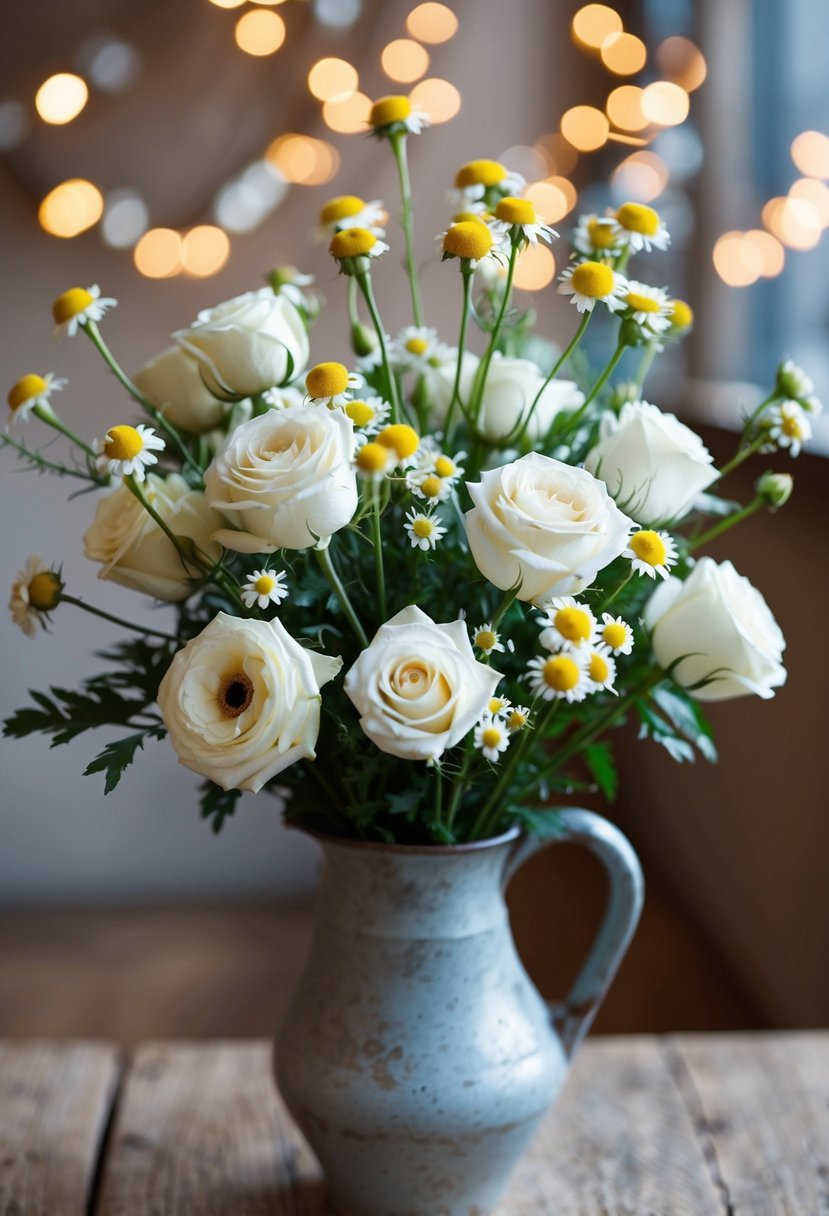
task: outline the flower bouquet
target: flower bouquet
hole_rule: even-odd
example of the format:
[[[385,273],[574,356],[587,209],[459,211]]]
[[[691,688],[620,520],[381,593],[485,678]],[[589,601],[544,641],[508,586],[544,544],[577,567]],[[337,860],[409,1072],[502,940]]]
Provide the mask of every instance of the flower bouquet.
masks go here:
[[[426,936],[398,923],[426,905],[424,864],[452,886],[451,857],[480,868],[494,840],[499,877],[520,833],[557,840],[569,829],[558,804],[589,785],[612,797],[617,782],[608,734],[630,717],[678,760],[716,756],[700,703],[753,694],[768,698],[784,680],[783,637],[760,593],[730,564],[704,556],[705,545],[756,510],[781,507],[792,490],[790,475],[763,471],[751,503],[739,505],[719,493],[730,471],[755,454],[784,449],[796,457],[818,405],[805,373],[785,362],[769,395],[746,419],[734,457],[719,469],[696,433],[645,399],[645,379],[655,355],[689,331],[692,310],[663,287],[631,277],[631,263],[667,247],[669,234],[655,209],[635,203],[579,220],[558,289],[575,305],[576,332],[560,352],[532,331],[532,315],[514,301],[513,276],[523,249],[558,236],[537,214],[521,179],[490,159],[469,162],[458,170],[437,252],[460,307],[456,346],[427,326],[418,278],[406,142],[428,125],[403,97],[374,104],[371,129],[394,153],[402,192],[402,246],[414,323],[391,338],[374,293],[387,290],[390,255],[383,204],[343,194],[323,206],[318,225],[342,276],[353,360],[309,363],[309,334],[321,304],[307,277],[288,267],[270,273],[266,286],[200,314],[159,356],[130,378],[108,348],[100,323],[114,303],[93,287],[67,290],[53,305],[57,326],[87,336],[125,392],[112,424],[98,440],[78,437],[54,407],[59,378],[38,373],[22,377],[8,394],[14,431],[4,437],[26,463],[102,489],[84,544],[101,577],[177,606],[171,633],[123,622],[125,637],[103,655],[110,666],[75,690],[51,689],[5,722],[6,734],[47,733],[56,744],[103,725],[118,733],[87,767],[113,789],[146,741],[168,738],[182,763],[203,778],[201,812],[218,832],[243,791],[274,795],[289,823],[318,833],[348,890],[328,891],[330,942],[338,916],[360,934]],[[75,592],[61,570],[32,559],[13,584],[10,612],[30,637],[64,603],[107,616]],[[307,1113],[301,1120],[350,1210],[393,1213],[396,1202],[360,1190],[371,1164]],[[289,1054],[345,1067],[342,1022],[325,1038],[321,1010],[337,988],[329,973],[294,1018]],[[30,415],[67,438],[72,456],[47,458],[16,436]],[[607,366],[591,375],[577,349],[589,324],[600,315],[613,340]],[[395,1170],[418,1212],[435,1210],[420,1164],[399,1157]],[[567,1051],[584,1028],[616,961],[607,964],[567,1036],[565,1015],[556,1022]],[[295,1109],[312,1109],[301,1093],[330,1086],[331,1077],[300,1081],[286,1065],[279,1078]],[[509,1138],[513,1160],[542,1104],[533,1089]],[[395,985],[398,950],[363,977],[381,993]],[[488,1178],[500,1158],[485,1136],[476,1171]],[[364,869],[362,859],[383,855],[395,882]],[[624,384],[611,378],[626,354],[635,370]],[[394,1115],[374,1107],[367,1124],[379,1130]],[[411,893],[412,909],[394,902],[398,883]],[[422,1091],[431,1093],[442,1064],[435,1060]],[[400,1058],[381,1055],[395,1086]],[[536,994],[520,998],[540,1026]],[[472,913],[456,906],[446,915],[462,924]],[[636,919],[630,907],[616,956]],[[545,1101],[561,1078],[552,1063]],[[125,421],[127,397],[143,421]],[[479,1196],[483,1211],[502,1182]],[[351,978],[365,966],[351,951]]]

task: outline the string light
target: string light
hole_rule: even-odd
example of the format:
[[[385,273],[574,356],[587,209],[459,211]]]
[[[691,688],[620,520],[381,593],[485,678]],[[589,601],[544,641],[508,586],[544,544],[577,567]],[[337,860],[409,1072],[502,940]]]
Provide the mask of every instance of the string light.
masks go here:
[[[641,70],[645,65],[647,58],[647,52],[644,42],[633,34],[617,32],[609,35],[601,44],[600,53],[603,64],[609,70],[618,75],[631,75]]]
[[[39,221],[44,230],[54,236],[65,238],[73,238],[93,226],[102,216],[104,204],[100,190],[88,180],[78,178],[67,180],[54,187],[41,202],[38,212]]]
[[[684,122],[688,115],[690,107],[690,100],[687,92],[679,85],[669,81],[656,81],[646,86],[642,95],[642,111],[649,121],[661,126],[673,126]]]
[[[606,110],[608,117],[615,127],[620,128],[624,131],[641,131],[648,125],[648,120],[645,115],[642,106],[643,88],[632,85],[621,85],[613,90],[608,96],[606,104]]]
[[[593,151],[605,145],[609,130],[609,123],[605,114],[594,107],[580,104],[566,111],[561,120],[561,133],[578,151]]]
[[[531,184],[526,190],[525,197],[532,202],[536,210],[545,223],[554,224],[562,220],[576,206],[577,192],[567,179],[559,177],[551,177]]]
[[[575,41],[583,46],[592,50],[599,50],[604,42],[610,35],[623,33],[623,23],[621,17],[614,9],[602,4],[588,4],[580,9],[573,17],[571,29]]]
[[[628,156],[616,167],[611,176],[611,184],[617,197],[621,199],[629,199],[636,202],[648,203],[656,199],[665,189],[669,180],[669,171],[663,159],[652,151],[640,151]]]
[[[450,82],[440,78],[427,78],[416,85],[410,95],[411,102],[429,114],[433,125],[447,122],[456,116],[461,107],[462,101],[460,91]]]
[[[427,51],[417,42],[407,39],[399,39],[389,43],[381,52],[381,66],[388,77],[399,82],[410,83],[422,77],[429,67],[430,57]]]
[[[808,129],[797,136],[791,146],[791,153],[793,161],[801,173],[808,177],[824,179],[829,178],[829,136],[820,132]]]
[[[358,133],[367,129],[372,102],[368,96],[361,92],[357,91],[343,101],[325,101],[322,108],[323,120],[330,129],[339,133],[348,134]]]
[[[514,274],[514,284],[517,288],[530,291],[540,291],[551,282],[555,276],[556,266],[554,255],[546,245],[539,243],[535,246],[527,246],[518,257]]]
[[[64,125],[78,116],[84,108],[88,99],[88,88],[82,77],[72,73],[57,73],[43,82],[37,91],[35,98],[35,108],[43,121],[53,125]]]
[[[447,42],[457,31],[459,24],[457,16],[445,5],[438,3],[424,3],[419,5],[409,13],[406,22],[407,31],[416,39],[430,44]]]
[[[356,92],[359,84],[359,76],[353,65],[340,58],[322,58],[314,64],[308,74],[308,86],[311,93],[321,101],[344,101]]]
[[[825,182],[806,177],[800,179],[793,184],[789,191],[789,198],[804,200],[814,207],[818,220],[822,228],[829,227],[829,188]]]
[[[819,243],[822,228],[818,211],[812,203],[800,198],[775,197],[768,201],[762,211],[762,219],[766,227],[783,245],[796,250],[810,250]]]
[[[230,252],[230,242],[225,232],[220,228],[210,225],[201,225],[193,228],[185,235],[182,241],[180,256],[182,268],[189,274],[195,277],[206,277],[217,273],[227,262]]]
[[[245,3],[245,0],[210,0],[215,6],[224,9],[231,9],[239,7]]]
[[[253,56],[262,57],[275,53],[283,44],[286,34],[285,23],[280,15],[267,9],[249,10],[238,19],[234,32],[235,40],[240,49]]]
[[[178,274],[182,268],[182,252],[183,242],[179,233],[170,228],[154,228],[145,233],[138,242],[133,252],[134,264],[140,273],[149,278],[167,278]]]
[[[756,256],[752,255],[750,244],[746,243],[742,232],[732,231],[722,234],[715,243],[712,255],[715,268],[721,279],[729,286],[741,287],[753,285],[759,276]]]
[[[119,190],[107,196],[101,228],[101,233],[105,243],[115,248],[131,248],[146,230],[149,217],[148,209],[144,201],[134,190]]]
[[[286,134],[273,141],[266,153],[267,162],[276,167],[286,181],[309,186],[325,184],[335,175],[339,167],[340,159],[336,149],[325,141],[299,134]]]
[[[785,262],[785,252],[783,247],[777,239],[769,233],[759,229],[753,229],[746,232],[743,239],[744,243],[743,254],[745,260],[755,267],[761,277],[775,277],[782,272]]]
[[[664,40],[657,49],[656,54],[657,62],[662,72],[684,88],[688,93],[700,87],[707,77],[707,63],[701,51],[691,40],[681,36],[673,36]]]

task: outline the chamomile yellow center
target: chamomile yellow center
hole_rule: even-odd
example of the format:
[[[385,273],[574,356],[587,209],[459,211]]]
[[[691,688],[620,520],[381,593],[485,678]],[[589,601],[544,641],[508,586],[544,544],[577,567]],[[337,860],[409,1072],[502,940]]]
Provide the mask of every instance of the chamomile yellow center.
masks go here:
[[[484,746],[489,749],[497,747],[501,741],[502,735],[500,730],[496,727],[485,727],[482,733],[481,738]]]
[[[408,97],[401,95],[389,95],[376,100],[371,107],[369,122],[374,127],[382,127],[397,122],[405,121],[411,114],[411,105]]]
[[[364,445],[357,454],[356,461],[358,468],[365,473],[377,473],[384,472],[388,465],[389,453],[386,447],[376,442],[369,442]]]
[[[624,229],[647,236],[656,236],[661,221],[658,212],[644,204],[634,203],[626,203],[620,207],[616,213],[616,218],[618,222]]]
[[[586,297],[600,299],[611,294],[614,284],[614,275],[612,269],[602,263],[587,261],[579,265],[572,274],[571,282],[576,292]]]
[[[345,407],[345,413],[357,427],[365,427],[375,418],[375,409],[365,401],[354,401],[349,403]]]
[[[558,655],[547,660],[542,669],[542,677],[547,686],[555,691],[563,693],[570,691],[577,687],[580,677],[580,668],[574,660],[566,656]]]
[[[627,306],[635,312],[658,313],[661,307],[660,303],[656,300],[642,294],[630,290],[625,297]]]
[[[522,729],[526,724],[527,720],[526,715],[516,710],[512,710],[507,719],[507,726],[509,730],[514,731]]]
[[[453,223],[468,222],[476,222],[485,225],[485,220],[482,214],[468,211],[462,211],[457,213],[453,217]]]
[[[476,633],[474,641],[476,646],[483,650],[491,650],[495,645],[497,641],[497,636],[494,630],[481,630]]]
[[[494,714],[501,713],[506,707],[506,702],[504,698],[498,697],[494,697],[489,700],[487,707],[489,713]]]
[[[616,623],[608,623],[602,631],[602,637],[604,642],[613,649],[617,649],[625,644],[627,637],[627,631],[624,625]]]
[[[596,249],[606,249],[612,247],[615,242],[615,234],[612,225],[605,221],[597,220],[593,220],[588,223],[588,232],[591,245]]]
[[[489,229],[483,224],[476,220],[460,222],[451,226],[446,233],[443,240],[444,251],[458,257],[474,260],[478,260],[484,257],[492,248],[493,238]]]
[[[418,538],[423,539],[429,538],[432,534],[434,530],[433,524],[426,516],[417,516],[412,523],[412,529],[414,533]]]
[[[94,302],[94,298],[90,292],[83,288],[76,287],[68,290],[60,295],[54,302],[52,308],[53,318],[57,324],[63,324],[84,311]]]
[[[654,567],[664,564],[667,554],[666,544],[656,531],[644,530],[633,535],[630,540],[630,547],[637,558]]]
[[[681,330],[689,328],[693,323],[694,316],[691,307],[685,302],[679,299],[670,301],[670,317],[672,328],[676,330]]]
[[[591,657],[589,667],[589,675],[592,681],[602,684],[606,682],[610,673],[609,665],[604,657],[600,654],[594,652]]]
[[[529,200],[512,197],[506,197],[498,202],[495,212],[496,218],[513,225],[535,224],[537,219],[535,207]]]
[[[307,374],[305,382],[307,392],[311,397],[318,398],[333,397],[345,392],[348,386],[348,369],[339,362],[325,362],[314,366]]]
[[[580,643],[589,639],[592,633],[593,627],[590,616],[582,609],[575,607],[566,607],[556,611],[553,621],[556,628],[563,638],[571,642]]]
[[[406,459],[417,451],[420,441],[418,434],[412,427],[405,424],[395,424],[385,427],[378,436],[377,442],[385,448],[394,451],[399,459]]]
[[[455,186],[462,189],[474,185],[482,185],[488,188],[501,182],[507,175],[507,170],[501,163],[488,159],[478,159],[463,165],[458,171],[455,178]]]
[[[365,208],[365,202],[357,196],[344,195],[334,197],[322,207],[319,217],[321,225],[329,225],[358,214]]]
[[[16,382],[9,392],[7,398],[10,409],[14,411],[26,402],[40,395],[47,390],[48,386],[46,380],[38,374],[31,373],[24,376]]]
[[[405,343],[405,348],[407,352],[418,356],[424,355],[428,349],[429,345],[428,340],[418,337],[411,337]]]
[[[368,255],[378,241],[375,235],[366,228],[348,228],[337,233],[332,240],[329,248],[332,255],[339,259]]]
[[[443,482],[441,478],[435,475],[429,474],[420,483],[421,492],[428,498],[435,498],[439,497],[443,489]]]
[[[448,456],[440,455],[435,461],[435,472],[442,478],[448,478],[454,475],[456,467],[453,461]]]
[[[787,437],[793,439],[803,439],[803,429],[800,421],[797,415],[792,412],[783,411],[781,417],[781,429],[783,434]]]
[[[255,591],[261,595],[269,595],[273,590],[276,584],[276,580],[271,576],[267,574],[263,574],[255,581],[254,586]]]
[[[143,450],[144,442],[139,432],[134,427],[127,425],[119,425],[108,429],[104,446],[105,455],[110,459],[120,461],[126,461],[135,458]]]
[[[32,578],[28,585],[28,601],[33,608],[39,611],[49,611],[56,606],[60,598],[61,584],[58,575],[50,571],[41,571]]]
[[[237,718],[249,707],[253,700],[254,692],[253,682],[245,672],[237,671],[228,675],[223,679],[218,692],[218,702],[221,713],[226,717],[233,719]]]

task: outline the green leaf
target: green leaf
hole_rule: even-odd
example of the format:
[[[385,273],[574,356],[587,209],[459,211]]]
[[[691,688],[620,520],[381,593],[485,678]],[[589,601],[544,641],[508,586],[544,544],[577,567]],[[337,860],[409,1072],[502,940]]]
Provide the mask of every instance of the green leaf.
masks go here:
[[[592,775],[604,796],[612,803],[615,799],[619,783],[617,770],[613,757],[611,744],[607,742],[596,742],[584,747],[584,759]]]
[[[241,795],[242,791],[236,789],[227,791],[207,780],[201,788],[201,818],[212,821],[211,826],[214,833],[218,834],[222,829],[225,819],[234,814],[237,802]]]
[[[684,690],[662,686],[653,691],[653,699],[679,733],[695,745],[702,755],[711,763],[715,763],[718,758],[711,727],[696,702]]]
[[[554,809],[532,808],[521,806],[510,808],[520,823],[527,831],[541,839],[552,839],[561,837],[566,833],[561,817],[560,812]]]
[[[167,732],[163,727],[153,727],[109,744],[104,749],[84,770],[84,775],[91,775],[98,772],[105,772],[105,794],[112,792],[118,784],[126,768],[133,763],[138,750],[143,748],[146,738],[162,739]]]

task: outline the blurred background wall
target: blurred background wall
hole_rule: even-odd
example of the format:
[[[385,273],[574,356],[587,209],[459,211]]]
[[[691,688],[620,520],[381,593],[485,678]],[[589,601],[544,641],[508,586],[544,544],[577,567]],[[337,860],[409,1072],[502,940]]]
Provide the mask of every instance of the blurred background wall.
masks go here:
[[[829,244],[820,237],[829,220],[829,86],[821,60],[829,33],[829,10],[817,0],[615,0],[611,7],[545,0],[467,0],[442,6],[392,0],[291,0],[278,4],[223,0],[45,0],[4,13],[0,107],[0,266],[4,285],[0,361],[9,385],[28,370],[53,371],[71,381],[58,403],[75,430],[92,439],[133,412],[84,339],[52,341],[49,305],[60,290],[96,282],[121,304],[105,321],[105,334],[127,370],[135,370],[203,307],[259,286],[267,269],[288,262],[313,273],[329,305],[313,336],[313,357],[349,360],[342,288],[325,249],[307,242],[319,208],[332,194],[351,192],[397,204],[389,150],[358,133],[370,96],[409,90],[442,121],[410,147],[428,321],[454,342],[456,278],[435,257],[433,239],[451,215],[444,194],[459,163],[480,155],[497,157],[535,183],[539,207],[564,235],[579,213],[635,198],[657,205],[675,237],[669,253],[653,255],[647,273],[691,301],[696,330],[648,382],[648,398],[702,426],[715,455],[727,455],[742,413],[770,382],[778,356],[788,354],[811,370],[819,396],[829,396]],[[826,577],[824,428],[796,468],[796,496],[779,517],[755,519],[722,548],[763,591],[789,639],[790,682],[773,703],[733,702],[715,713],[723,760],[716,769],[677,767],[651,745],[622,747],[626,783],[620,804],[611,810],[645,858],[659,920],[638,998],[642,1019],[659,1020],[655,993],[677,979],[671,951],[702,960],[685,978],[722,971],[722,1018],[782,1024],[828,1020],[829,894],[822,863],[829,850],[824,693],[829,672],[820,630],[820,579]],[[281,827],[273,802],[248,796],[217,841],[197,819],[194,779],[164,743],[154,744],[118,790],[105,800],[100,778],[80,774],[106,740],[86,737],[51,753],[41,738],[1,743],[0,902],[4,906],[246,900],[297,902],[312,890],[314,847]],[[70,590],[103,608],[164,627],[166,611],[95,578],[81,546],[93,509],[87,495],[66,502],[66,484],[16,470],[12,452],[4,452],[0,484],[0,566],[7,586],[30,552],[62,564]],[[53,631],[30,643],[3,617],[2,715],[24,703],[26,688],[73,684],[118,631],[67,606],[56,613]],[[543,975],[551,925],[575,923],[573,901],[601,902],[601,885],[578,858],[538,859],[515,898],[528,952]],[[553,290],[566,256],[565,241],[527,261],[519,280],[547,335],[567,341],[573,311]],[[45,122],[32,101],[56,73],[76,73],[88,86],[88,101],[71,121]],[[392,331],[409,320],[390,272],[376,275],[381,311]],[[65,82],[52,93],[53,116],[65,117],[77,103]]]

